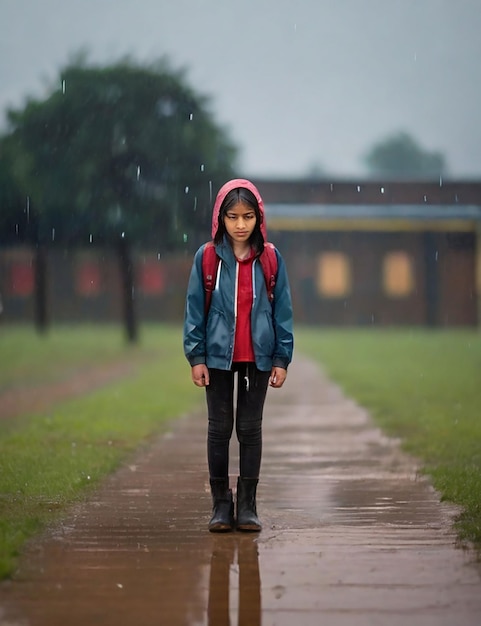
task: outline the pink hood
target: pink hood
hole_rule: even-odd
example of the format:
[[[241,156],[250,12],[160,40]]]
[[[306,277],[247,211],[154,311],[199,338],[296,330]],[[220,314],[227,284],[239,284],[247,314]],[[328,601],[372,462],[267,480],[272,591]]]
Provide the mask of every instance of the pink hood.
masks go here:
[[[218,228],[218,223],[220,208],[225,197],[232,190],[238,188],[245,188],[250,190],[255,196],[258,202],[261,215],[262,216],[261,231],[265,241],[267,242],[267,236],[265,214],[263,201],[258,190],[253,183],[245,179],[233,179],[224,184],[219,191],[214,204],[212,218],[212,240],[215,236]]]

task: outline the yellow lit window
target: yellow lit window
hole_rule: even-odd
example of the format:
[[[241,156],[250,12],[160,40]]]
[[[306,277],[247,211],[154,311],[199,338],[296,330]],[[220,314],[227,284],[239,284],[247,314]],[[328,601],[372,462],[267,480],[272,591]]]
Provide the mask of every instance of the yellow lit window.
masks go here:
[[[398,298],[406,297],[410,295],[414,288],[414,276],[412,262],[410,257],[407,253],[400,251],[388,253],[384,258],[383,265],[383,285],[384,291],[388,296]]]
[[[327,252],[320,255],[318,260],[317,287],[319,294],[324,297],[333,298],[344,297],[350,293],[352,281],[349,260],[345,254],[338,252]]]

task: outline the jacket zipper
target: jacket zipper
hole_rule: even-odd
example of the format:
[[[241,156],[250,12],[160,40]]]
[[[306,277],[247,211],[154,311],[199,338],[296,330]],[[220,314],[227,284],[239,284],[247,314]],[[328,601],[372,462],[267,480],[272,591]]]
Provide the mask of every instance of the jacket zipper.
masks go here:
[[[233,360],[234,345],[235,339],[237,321],[238,297],[238,293],[239,271],[239,263],[236,259],[235,283],[234,304],[234,326],[232,340],[232,344],[230,356],[230,360],[229,369],[231,369]]]
[[[255,258],[252,264],[252,287],[253,295],[252,308],[253,310],[256,298],[256,290],[255,271],[255,266],[257,262],[257,258],[256,260]]]

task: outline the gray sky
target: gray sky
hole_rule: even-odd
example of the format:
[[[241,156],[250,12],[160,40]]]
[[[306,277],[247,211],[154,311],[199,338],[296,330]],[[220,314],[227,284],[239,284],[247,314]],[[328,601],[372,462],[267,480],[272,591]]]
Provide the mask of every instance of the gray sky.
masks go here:
[[[372,144],[399,130],[407,130],[426,149],[439,150],[446,156],[451,177],[481,177],[481,0],[34,0],[0,0],[0,112],[10,105],[21,106],[27,95],[42,97],[46,85],[52,85],[71,54],[83,48],[89,51],[91,61],[111,62],[128,53],[140,61],[168,56],[174,68],[186,67],[188,82],[199,92],[211,98],[211,110],[241,148],[242,174],[254,176],[299,176],[317,164],[334,177],[360,177],[363,172],[362,156]]]

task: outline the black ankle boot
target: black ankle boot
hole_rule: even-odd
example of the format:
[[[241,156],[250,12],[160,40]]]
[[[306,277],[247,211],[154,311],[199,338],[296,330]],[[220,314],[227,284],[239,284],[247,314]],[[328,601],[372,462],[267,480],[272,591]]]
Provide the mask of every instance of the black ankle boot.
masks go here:
[[[243,531],[260,531],[262,526],[257,516],[256,505],[256,492],[258,479],[243,478],[239,477],[237,484],[237,529]]]
[[[210,532],[228,532],[234,530],[234,506],[232,492],[228,487],[228,479],[211,479],[210,483],[213,502],[212,516],[208,528]]]

